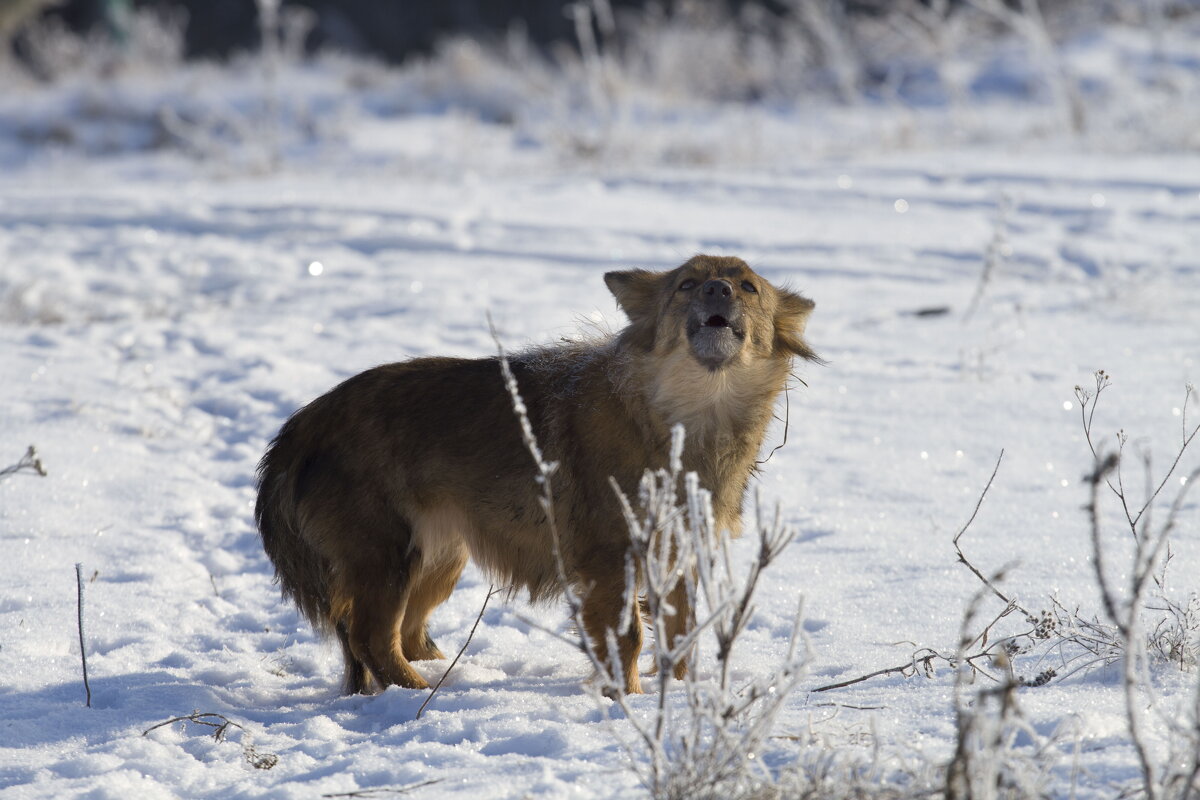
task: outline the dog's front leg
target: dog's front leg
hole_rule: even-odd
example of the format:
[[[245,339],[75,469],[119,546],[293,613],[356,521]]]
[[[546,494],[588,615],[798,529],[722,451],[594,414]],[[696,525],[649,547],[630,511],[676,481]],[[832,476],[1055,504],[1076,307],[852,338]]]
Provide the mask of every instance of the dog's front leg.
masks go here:
[[[582,610],[584,633],[594,652],[616,685],[621,686],[626,694],[642,694],[637,662],[643,640],[642,620],[636,610],[630,611],[628,626],[622,632],[621,625],[628,599],[626,590],[624,570],[616,570],[595,580],[583,601]],[[617,650],[615,661],[609,645],[610,636],[616,636]]]
[[[671,608],[664,613],[666,641],[662,646],[669,651],[674,650],[679,639],[687,635],[694,624],[689,599],[686,580],[680,578],[666,598]],[[687,675],[689,653],[681,653],[673,656],[674,667],[672,672],[677,680],[681,680]]]

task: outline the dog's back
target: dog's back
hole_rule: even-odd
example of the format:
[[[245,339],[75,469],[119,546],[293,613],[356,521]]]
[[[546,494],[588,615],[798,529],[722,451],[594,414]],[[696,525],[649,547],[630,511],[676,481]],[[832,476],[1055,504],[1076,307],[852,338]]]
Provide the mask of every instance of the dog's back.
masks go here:
[[[402,610],[400,645],[409,660],[440,657],[424,631],[427,614],[449,594],[469,554],[502,584],[525,588],[536,601],[557,593],[559,581],[531,457],[523,443],[497,359],[421,359],[372,369],[348,380],[292,415],[260,462],[256,518],[282,590],[317,628],[337,633],[347,658],[347,687],[354,692],[369,689],[370,661],[356,656],[354,620],[364,618],[358,638],[370,638],[365,631],[380,626],[376,619]],[[603,360],[580,345],[568,351],[550,348],[515,357],[511,363],[538,437],[552,444],[547,457],[563,458],[558,429],[566,424],[559,408],[576,402],[584,385],[580,365]],[[371,652],[396,645],[380,634],[357,650]],[[423,682],[416,673],[388,675],[388,681],[409,685]],[[574,487],[566,479],[556,488],[566,500]]]

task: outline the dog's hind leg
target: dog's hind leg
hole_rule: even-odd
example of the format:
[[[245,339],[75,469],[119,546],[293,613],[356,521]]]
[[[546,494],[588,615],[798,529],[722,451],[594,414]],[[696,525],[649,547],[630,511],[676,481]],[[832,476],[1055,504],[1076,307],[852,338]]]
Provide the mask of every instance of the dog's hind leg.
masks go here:
[[[342,651],[345,669],[343,683],[343,693],[348,694],[372,694],[375,690],[370,671],[366,668],[365,664],[355,656],[350,644],[348,628],[346,622],[337,622],[335,629]]]
[[[402,650],[400,632],[410,591],[407,565],[398,570],[377,565],[365,566],[360,565],[345,576],[346,583],[354,587],[354,596],[348,629],[348,645],[353,656],[364,664],[381,688],[394,684],[405,688],[418,689],[428,688],[428,683],[411,665]]]
[[[379,691],[391,685],[417,689],[428,687],[428,683],[408,662],[402,649],[400,632],[412,586],[412,578],[420,554],[412,550],[412,527],[386,509],[374,504],[360,502],[354,505],[343,503],[321,510],[326,513],[314,525],[333,554],[329,560],[338,566],[330,575],[331,617],[343,647],[347,670],[347,687],[362,691],[372,688],[362,669],[366,668]]]
[[[430,564],[422,564],[419,572],[413,579],[401,628],[403,653],[410,660],[440,659],[446,657],[428,634],[427,621],[433,610],[450,596],[468,559],[468,553],[465,545],[459,545],[450,552],[443,554],[441,561]]]

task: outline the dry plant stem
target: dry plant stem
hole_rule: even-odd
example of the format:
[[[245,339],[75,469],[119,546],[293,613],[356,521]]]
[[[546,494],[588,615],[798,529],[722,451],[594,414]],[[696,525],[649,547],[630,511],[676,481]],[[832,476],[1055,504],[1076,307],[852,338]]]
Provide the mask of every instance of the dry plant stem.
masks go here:
[[[882,669],[853,678],[814,688],[808,691],[815,693],[835,690],[861,683],[873,678],[893,674],[900,674],[907,677],[923,672],[928,676],[933,674],[933,663],[942,662],[954,667],[958,662],[958,656],[927,648],[920,648],[915,651],[911,660],[905,663]],[[984,627],[983,631],[968,642],[967,650],[973,649],[977,644],[983,648],[960,659],[976,673],[998,682],[997,678],[981,666],[979,662],[990,661],[994,655],[992,647],[987,645],[988,633],[999,621],[1010,614],[1017,606],[1008,605]],[[992,579],[998,579],[999,574]]]
[[[14,464],[0,469],[0,479],[24,472],[33,473],[43,477],[48,474],[34,446],[30,445],[20,460]]]
[[[1008,757],[1014,736],[1022,730],[1034,743],[1042,738],[1033,728],[1024,722],[1018,706],[1016,690],[1025,682],[1013,676],[1011,667],[1006,669],[1006,675],[994,685],[980,690],[969,700],[965,697],[968,674],[980,671],[968,654],[979,638],[970,633],[987,592],[1003,574],[997,572],[974,595],[960,626],[959,646],[954,659],[955,673],[954,696],[957,734],[955,753],[946,771],[945,797],[949,800],[968,800],[981,797],[1027,797],[1042,796],[1041,792],[1027,781],[1045,779],[1045,774],[1027,774],[1029,764],[1043,764],[1049,743],[1044,741],[1037,756],[1032,762],[1022,759],[1016,767]],[[994,717],[987,709],[992,700],[999,704]]]
[[[997,474],[1004,455],[1003,449],[999,455],[993,471],[981,493],[969,518],[952,540],[960,563],[964,564],[993,594],[1005,603],[1005,607],[978,635],[968,640],[962,648],[961,661],[970,665],[974,669],[986,675],[974,662],[991,656],[988,646],[989,632],[1002,619],[1018,609],[1028,618],[1032,617],[1030,613],[995,587],[995,580],[1004,574],[1004,569],[990,580],[965,557],[959,542],[975,520]],[[959,663],[959,655],[949,656],[927,648],[917,649],[909,662],[879,670],[850,679],[814,688],[811,692],[823,692],[847,687],[873,678],[896,673],[906,676],[912,675],[923,669],[927,674],[931,672],[933,661],[945,661],[951,664]],[[984,649],[968,657],[966,652],[978,644]]]
[[[983,260],[983,267],[973,295],[963,316],[963,323],[969,322],[977,310],[997,266],[1003,262],[1006,242],[1007,217],[1012,203],[1006,194],[1001,194],[997,204],[996,218],[993,227],[993,235],[986,248]]]
[[[1105,611],[1112,623],[1117,627],[1125,646],[1122,674],[1126,705],[1127,724],[1143,776],[1143,789],[1148,800],[1159,800],[1161,791],[1141,733],[1140,711],[1136,696],[1139,683],[1138,664],[1143,655],[1143,649],[1140,645],[1138,619],[1145,582],[1145,575],[1138,575],[1144,569],[1149,570],[1153,562],[1142,556],[1147,544],[1139,539],[1135,556],[1135,569],[1131,580],[1133,589],[1125,615],[1120,613],[1103,567],[1102,527],[1099,517],[1099,487],[1111,471],[1119,467],[1119,455],[1110,454],[1097,464],[1095,471],[1089,477],[1091,496],[1087,509],[1091,524],[1091,535],[1094,554],[1093,564]],[[1156,553],[1166,539],[1160,535],[1150,549]]]
[[[973,523],[993,483],[1005,453],[1002,448],[992,473],[983,489],[969,518],[952,540],[959,562],[966,566],[992,593],[1007,605],[1024,613],[1026,617],[1030,616],[1029,612],[1003,593],[977,568],[966,558],[958,542]]]
[[[843,688],[863,682],[873,678],[896,673],[907,675],[915,673],[918,667],[923,667],[927,672],[931,667],[931,662],[936,659],[941,658],[940,654],[932,651],[920,657],[914,657],[911,661],[904,664],[882,669],[847,680],[821,686],[810,690],[814,692],[823,692]]]
[[[224,741],[229,727],[234,727],[244,731],[244,727],[222,715],[214,712],[203,712],[194,711],[191,715],[175,717],[154,725],[143,731],[142,735],[146,736],[152,731],[179,722],[190,722],[200,725],[214,728],[213,736],[216,741]]]
[[[783,526],[778,508],[772,520],[764,518],[760,504],[756,503],[759,552],[744,583],[737,581],[727,537],[717,536],[709,494],[700,487],[695,473],[683,474],[684,431],[680,425],[672,429],[669,468],[645,472],[640,482],[637,510],[617,485],[612,485],[629,533],[626,567],[625,607],[616,629],[625,630],[642,608],[654,638],[658,697],[652,710],[626,697],[615,630],[605,633],[612,663],[603,663],[597,654],[602,643],[592,641],[582,620],[582,603],[568,578],[561,553],[550,485],[555,466],[544,461],[514,376],[493,328],[502,372],[526,446],[535,461],[559,579],[567,599],[569,615],[580,634],[577,639],[527,619],[528,623],[578,649],[591,661],[596,676],[591,686],[597,697],[607,696],[634,730],[631,736],[616,728],[614,715],[605,715],[615,741],[626,751],[643,786],[656,798],[688,796],[733,782],[769,780],[757,757],[779,711],[800,680],[804,659],[797,655],[803,638],[802,615],[797,613],[783,666],[769,681],[760,680],[736,691],[731,685],[730,656],[738,637],[744,632],[754,611],[753,598],[763,570],[780,555],[795,533]],[[679,679],[673,676],[695,654],[701,635],[710,629],[718,642],[719,676],[715,684],[699,679],[693,669]],[[671,681],[680,680],[687,704],[678,712],[667,704]],[[687,614],[687,625],[679,625],[678,613]]]
[[[983,597],[984,588],[976,592],[960,625],[959,643],[955,668],[954,697],[957,738],[954,754],[947,768],[945,793],[947,800],[957,800],[974,797],[972,777],[973,754],[970,742],[980,716],[968,712],[963,696],[965,682],[963,664],[971,638],[968,633],[971,622]],[[984,585],[990,585],[986,580]]]
[[[502,374],[521,428],[523,440],[533,459],[538,471],[537,480],[542,490],[540,503],[546,516],[558,578],[562,588],[572,623],[579,632],[585,631],[581,601],[570,583],[562,556],[560,539],[554,514],[554,504],[551,478],[558,464],[545,461],[528,417],[528,413],[498,334],[489,313],[487,317],[490,332],[496,345]],[[584,654],[592,665],[601,692],[613,700],[633,726],[639,737],[654,751],[652,733],[641,724],[628,706],[619,677],[622,669],[611,670],[611,665],[604,664],[597,654],[594,643],[584,634],[576,640],[531,621],[533,625],[567,643]],[[624,749],[633,757],[637,754],[628,743],[618,737]],[[619,662],[619,648],[609,647],[613,660]]]
[[[1180,445],[1166,476],[1154,487],[1148,455],[1143,458],[1147,484],[1146,501],[1134,515],[1130,510],[1121,473],[1121,463],[1126,438],[1123,431],[1118,434],[1119,451],[1104,456],[1097,448],[1091,436],[1095,410],[1101,394],[1111,383],[1110,376],[1102,370],[1095,372],[1095,393],[1076,387],[1076,394],[1081,404],[1081,421],[1088,445],[1096,461],[1095,471],[1087,478],[1091,489],[1087,510],[1091,524],[1091,541],[1094,555],[1093,565],[1105,612],[1119,634],[1117,649],[1125,652],[1125,668],[1131,729],[1137,727],[1136,706],[1132,694],[1139,653],[1144,653],[1145,638],[1136,632],[1148,582],[1155,578],[1155,565],[1162,560],[1164,550],[1170,560],[1169,541],[1188,491],[1200,474],[1200,466],[1183,479],[1183,487],[1174,498],[1162,527],[1157,532],[1151,528],[1151,507],[1200,430],[1200,424],[1189,429],[1186,411],[1195,389],[1188,384],[1183,404]],[[1127,609],[1119,609],[1115,593],[1106,576],[1099,507],[1099,487],[1101,480],[1119,501],[1134,543],[1134,561],[1130,584],[1130,594]],[[1149,762],[1143,759],[1144,775],[1150,780]],[[1117,474],[1117,485],[1108,477],[1114,470]],[[1135,741],[1142,756],[1145,749]]]
[[[1200,796],[1200,791],[1194,791],[1200,781],[1200,681],[1198,679],[1192,713],[1192,725],[1189,738],[1197,745],[1192,748],[1189,766],[1184,773],[1184,789],[1180,800],[1190,800],[1194,796]]]
[[[189,722],[214,729],[212,736],[216,742],[224,741],[230,726],[243,731],[242,745],[243,756],[250,765],[257,769],[272,769],[278,762],[278,756],[271,753],[259,754],[249,740],[250,733],[245,727],[218,713],[193,711],[190,715],[175,717],[154,725],[143,731],[142,735],[146,736],[153,730],[179,722]]]
[[[81,563],[76,563],[75,568],[77,580],[77,623],[81,655],[83,681],[86,695],[86,707],[91,708],[91,692],[88,677],[84,631],[83,592],[83,584],[81,572]]]
[[[322,798],[365,798],[392,795],[406,794],[421,788],[440,783],[441,779],[434,779],[398,787],[376,787],[340,793],[331,793],[321,794]]]
[[[1156,488],[1149,494],[1145,503],[1132,523],[1135,527],[1139,520],[1151,507],[1154,501],[1160,493],[1177,467],[1185,452],[1200,431],[1200,424],[1195,425],[1189,433],[1187,429],[1186,409],[1194,390],[1190,383],[1186,388],[1185,398],[1182,407],[1181,436],[1181,444],[1171,465]],[[1180,497],[1191,484],[1196,472],[1193,472],[1191,477],[1184,483],[1184,490],[1180,492]],[[1181,502],[1178,495],[1171,511]],[[1147,468],[1147,481],[1151,479]]]
[[[473,637],[491,598],[502,590],[490,585],[477,617],[465,641],[453,660],[433,687],[429,694],[416,713],[415,719],[419,720],[428,705],[465,652]]]
[[[1178,466],[1185,452],[1200,431],[1200,424],[1195,425],[1189,432],[1187,424],[1187,407],[1195,391],[1190,383],[1186,388],[1182,408],[1181,431],[1181,444],[1170,467],[1156,487],[1147,486],[1147,499],[1136,514],[1131,511],[1124,488],[1121,466],[1125,440],[1124,431],[1118,434],[1119,449],[1116,458],[1117,486],[1106,476],[1105,483],[1121,503],[1126,520],[1135,539],[1139,536],[1138,524],[1144,521],[1141,530],[1142,535],[1149,529],[1149,517],[1145,516]],[[1111,385],[1110,377],[1104,370],[1095,373],[1095,392],[1087,391],[1077,386],[1075,392],[1080,404],[1081,419],[1086,441],[1093,456],[1098,463],[1103,460],[1093,440],[1092,431],[1095,410],[1102,392]],[[1152,483],[1147,455],[1146,474],[1148,484]]]
[[[1075,394],[1080,403],[1080,409],[1081,419],[1086,441],[1095,461],[1099,464],[1102,459],[1092,437],[1092,430],[1095,410],[1101,394],[1110,385],[1109,376],[1102,369],[1094,374],[1096,386],[1094,393],[1083,389],[1079,386],[1075,386]],[[1111,481],[1106,476],[1105,481],[1111,491],[1121,502],[1127,520],[1133,527],[1133,517],[1128,506],[1123,489],[1113,485]],[[1119,449],[1123,452],[1124,441],[1123,434],[1118,434]],[[1118,483],[1121,483],[1118,457],[1117,461],[1118,473]],[[1136,529],[1133,534],[1136,538]]]

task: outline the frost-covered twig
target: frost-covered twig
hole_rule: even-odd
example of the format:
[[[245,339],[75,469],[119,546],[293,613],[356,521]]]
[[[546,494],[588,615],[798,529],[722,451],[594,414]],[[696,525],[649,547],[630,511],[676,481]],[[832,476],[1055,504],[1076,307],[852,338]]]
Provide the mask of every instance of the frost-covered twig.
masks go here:
[[[634,625],[633,614],[644,613],[654,636],[658,698],[648,717],[626,694],[614,631],[609,630],[607,642],[593,642],[583,621],[582,604],[566,573],[555,519],[551,481],[557,465],[547,461],[538,444],[513,372],[489,317],[504,379],[520,424],[523,440],[535,463],[556,566],[578,639],[547,631],[582,651],[593,665],[595,695],[609,697],[635,732],[631,741],[613,726],[613,735],[629,755],[640,780],[654,798],[690,797],[700,790],[719,793],[720,787],[770,781],[757,757],[783,705],[799,684],[805,662],[801,608],[797,609],[786,652],[776,672],[737,689],[732,684],[731,657],[754,612],[753,600],[762,574],[794,539],[795,531],[783,524],[778,510],[768,517],[756,501],[757,556],[744,580],[738,580],[726,537],[716,529],[709,492],[700,487],[696,473],[683,474],[682,457],[685,437],[682,425],[673,428],[668,469],[646,470],[641,480],[636,504],[613,484],[629,533],[625,610],[618,627]],[[695,657],[702,635],[711,631],[717,643],[717,681],[706,680],[685,666]],[[683,706],[673,706],[667,696],[674,680],[683,686]],[[612,663],[605,663],[600,652],[610,653]]]
[[[758,757],[779,712],[802,678],[807,657],[803,642],[801,605],[797,607],[787,649],[776,671],[739,688],[733,685],[731,668],[737,644],[753,616],[755,595],[762,575],[792,540],[794,532],[782,523],[779,511],[766,515],[756,499],[755,528],[758,535],[758,554],[741,579],[733,565],[728,538],[715,529],[709,493],[700,487],[695,473],[681,475],[684,434],[678,426],[673,432],[670,469],[646,472],[640,485],[637,509],[623,494],[618,493],[630,532],[632,570],[643,578],[643,606],[655,640],[655,672],[658,682],[658,701],[647,724],[648,766],[638,774],[652,797],[692,797],[698,792],[720,795],[723,787],[769,784]],[[707,679],[687,662],[696,660],[702,634],[710,631],[715,644],[716,678]],[[683,687],[684,706],[669,705],[666,695],[675,682]],[[686,626],[677,619],[685,600],[689,615]]]
[[[937,659],[942,658],[941,654],[923,647],[915,653],[909,662],[891,667],[885,668],[849,679],[817,687],[810,691],[815,692],[823,692],[843,688],[863,682],[873,678],[897,673],[907,677],[922,669],[929,675],[932,671],[932,662]],[[917,653],[924,653],[918,657]]]
[[[1044,797],[1042,787],[1053,761],[1045,756],[1046,746],[1032,759],[1026,754],[1013,754],[1016,734],[1021,733],[1037,743],[1043,738],[1024,719],[1017,703],[1017,689],[1028,683],[1014,676],[1009,660],[1010,650],[1002,647],[993,657],[1004,669],[1005,675],[994,684],[967,696],[967,685],[973,681],[974,670],[965,668],[969,663],[968,653],[979,637],[972,633],[974,620],[984,599],[1002,577],[998,572],[976,592],[961,622],[955,672],[954,701],[957,736],[954,755],[946,768],[945,781],[946,800],[969,800],[987,797]]]
[[[556,521],[552,479],[558,463],[546,461],[529,419],[528,412],[506,354],[489,312],[486,319],[496,347],[502,375],[521,429],[522,439],[537,468],[536,478],[542,493],[539,502],[546,517],[557,576],[565,599],[572,624],[579,633],[579,638],[573,638],[529,620],[530,624],[569,644],[588,658],[595,676],[592,686],[598,696],[609,697],[620,709],[644,744],[654,752],[654,737],[650,729],[640,723],[625,694],[618,648],[611,641],[608,648],[612,663],[606,663],[599,655],[601,643],[592,641],[586,633],[582,602],[568,575],[562,554],[561,541]],[[633,759],[637,759],[637,750],[614,730],[614,736]],[[636,592],[636,583],[631,591]]]

